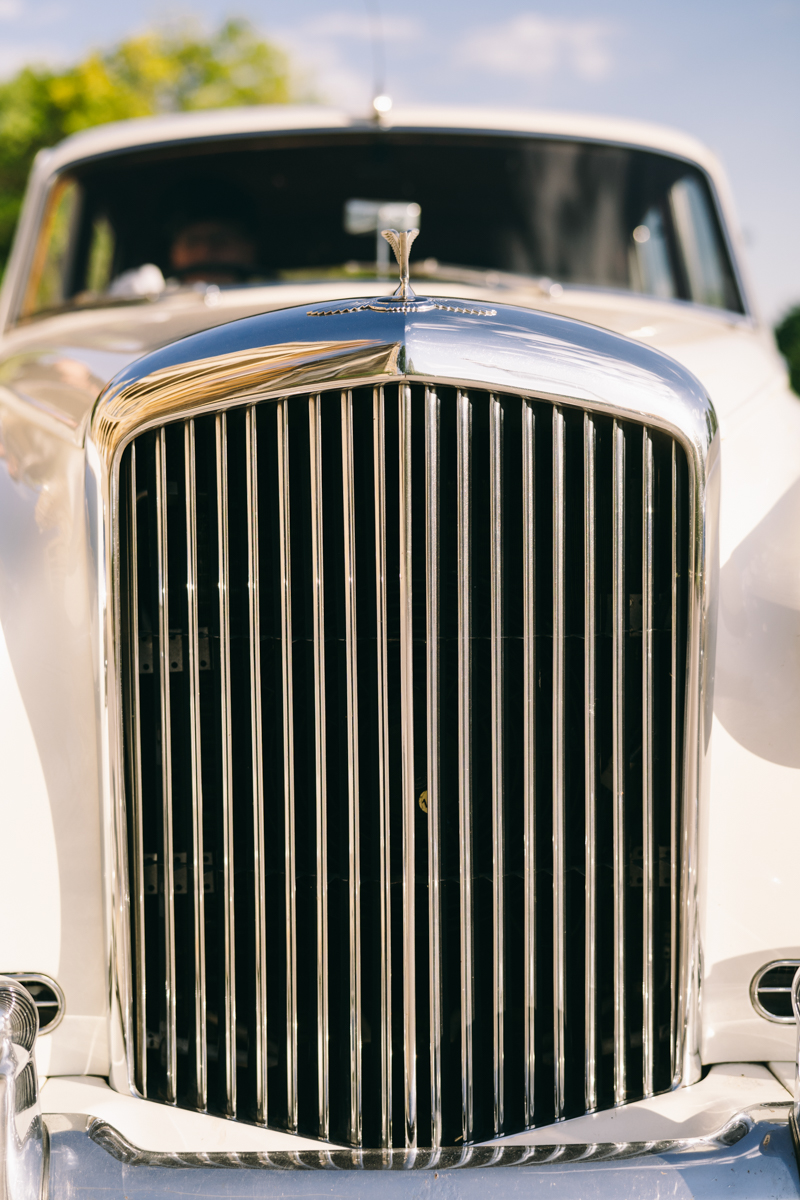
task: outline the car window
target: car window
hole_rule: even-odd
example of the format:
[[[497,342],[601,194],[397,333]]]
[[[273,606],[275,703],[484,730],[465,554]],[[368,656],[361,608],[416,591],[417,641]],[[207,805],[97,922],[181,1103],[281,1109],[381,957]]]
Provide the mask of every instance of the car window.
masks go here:
[[[66,306],[103,303],[206,282],[231,287],[266,281],[387,276],[387,263],[372,219],[355,220],[352,213],[414,212],[419,231],[412,259],[412,276],[462,280],[464,270],[551,279],[566,286],[622,289],[664,299],[680,299],[741,312],[743,307],[707,180],[697,168],[667,155],[610,145],[544,138],[370,131],[177,146],[123,153],[85,164],[57,183],[41,229],[21,316]]]
[[[77,181],[69,177],[61,177],[55,183],[49,195],[27,282],[22,308],[23,315],[59,307],[70,297],[70,266],[76,243],[81,189]]]
[[[726,283],[723,266],[723,260],[718,247],[716,229],[698,178],[688,175],[674,184],[670,192],[670,202],[692,300],[710,306],[725,307]]]

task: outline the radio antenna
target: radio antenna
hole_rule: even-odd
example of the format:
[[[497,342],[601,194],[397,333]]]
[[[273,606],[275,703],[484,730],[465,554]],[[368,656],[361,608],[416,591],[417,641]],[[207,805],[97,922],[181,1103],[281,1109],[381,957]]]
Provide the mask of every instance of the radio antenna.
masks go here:
[[[392,109],[392,99],[385,91],[386,75],[386,65],[385,42],[380,0],[365,0],[370,29],[370,38],[372,50],[373,83],[372,90],[372,107],[374,118],[378,124],[382,117]]]

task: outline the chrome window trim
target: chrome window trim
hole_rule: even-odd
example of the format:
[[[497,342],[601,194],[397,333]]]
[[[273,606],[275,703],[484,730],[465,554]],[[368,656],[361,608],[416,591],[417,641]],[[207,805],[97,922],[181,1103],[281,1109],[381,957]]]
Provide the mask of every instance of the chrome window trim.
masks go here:
[[[127,910],[129,895],[121,721],[119,567],[116,528],[121,454],[134,436],[164,423],[291,396],[396,383],[484,389],[642,423],[671,435],[683,448],[689,465],[689,587],[680,898],[681,923],[674,1086],[695,1082],[700,1076],[698,1011],[700,971],[697,901],[698,810],[708,745],[713,649],[709,616],[717,598],[712,588],[712,557],[716,547],[718,434],[714,408],[696,379],[666,356],[619,336],[542,312],[499,307],[497,317],[479,320],[435,311],[403,318],[365,312],[337,318],[337,333],[364,335],[350,341],[311,342],[305,309],[270,313],[199,334],[138,361],[113,381],[96,404],[89,435],[89,462],[105,516],[102,551],[98,552],[100,621],[107,650],[104,700],[108,719],[109,757],[106,784],[116,862],[111,935],[115,1023],[122,1036],[126,1087],[138,1096],[132,1071],[131,960]],[[234,353],[208,354],[228,339],[239,344]],[[264,335],[270,332],[284,338],[269,345]],[[469,359],[460,352],[469,337]],[[474,374],[454,373],[455,365]]]

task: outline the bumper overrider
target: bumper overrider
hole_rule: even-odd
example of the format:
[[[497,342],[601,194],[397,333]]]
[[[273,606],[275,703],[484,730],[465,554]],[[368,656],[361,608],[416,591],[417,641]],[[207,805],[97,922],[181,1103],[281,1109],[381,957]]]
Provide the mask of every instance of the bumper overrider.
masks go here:
[[[737,1115],[712,1137],[670,1141],[522,1147],[479,1147],[465,1150],[383,1151],[321,1150],[317,1152],[168,1153],[139,1150],[104,1120],[75,1114],[48,1115],[43,1132],[50,1151],[39,1158],[47,1173],[40,1190],[32,1175],[25,1180],[29,1191],[6,1191],[10,1199],[107,1195],[157,1197],[178,1193],[183,1197],[316,1197],[330,1186],[317,1173],[347,1171],[346,1188],[350,1197],[374,1196],[376,1184],[386,1195],[415,1196],[444,1188],[443,1194],[478,1198],[489,1188],[504,1195],[563,1197],[590,1196],[713,1196],[724,1193],[750,1197],[800,1196],[800,1191],[789,1123],[791,1104],[758,1105]]]

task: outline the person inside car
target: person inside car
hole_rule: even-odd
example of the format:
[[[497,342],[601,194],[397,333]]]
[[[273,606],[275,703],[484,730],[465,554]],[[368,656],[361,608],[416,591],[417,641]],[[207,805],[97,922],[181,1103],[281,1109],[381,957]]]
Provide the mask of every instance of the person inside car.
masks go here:
[[[184,284],[199,282],[225,284],[242,282],[251,276],[255,270],[257,254],[256,242],[243,220],[210,215],[206,218],[192,220],[178,228],[172,240],[169,252],[170,274]]]

